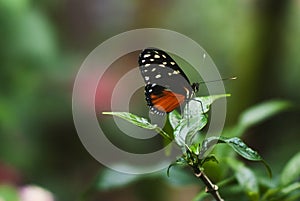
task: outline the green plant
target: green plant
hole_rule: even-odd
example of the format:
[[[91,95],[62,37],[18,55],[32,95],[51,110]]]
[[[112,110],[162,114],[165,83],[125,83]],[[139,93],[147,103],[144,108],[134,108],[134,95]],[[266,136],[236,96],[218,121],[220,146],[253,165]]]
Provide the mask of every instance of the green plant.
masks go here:
[[[250,161],[259,161],[264,164],[270,176],[271,172],[269,167],[258,153],[246,145],[239,137],[250,127],[257,124],[270,117],[290,107],[290,103],[283,101],[270,101],[251,108],[243,113],[240,118],[238,123],[233,128],[225,129],[221,137],[212,137],[204,138],[203,129],[207,123],[208,112],[212,103],[217,99],[230,95],[226,94],[224,95],[219,95],[203,97],[196,97],[194,101],[189,102],[188,112],[185,108],[185,115],[181,115],[175,110],[169,114],[168,118],[173,130],[171,134],[166,132],[161,128],[156,125],[151,124],[148,120],[130,113],[120,112],[107,112],[103,113],[117,116],[137,126],[147,129],[154,130],[158,133],[165,139],[169,141],[174,140],[181,149],[182,154],[175,162],[171,164],[167,170],[168,177],[169,173],[171,167],[176,165],[187,166],[191,167],[194,175],[198,178],[202,180],[206,187],[206,192],[200,192],[193,200],[203,200],[209,192],[217,201],[223,200],[220,195],[219,188],[227,186],[227,195],[231,188],[232,193],[236,193],[245,192],[247,196],[250,200],[282,200],[284,197],[287,200],[294,200],[298,198],[300,193],[292,194],[290,193],[299,189],[299,183],[293,183],[292,180],[300,171],[290,171],[300,160],[300,155],[293,159],[285,169],[281,181],[277,188],[273,189],[274,186],[268,186],[261,181],[257,175],[240,160],[237,159],[236,154]],[[222,166],[222,179],[217,185],[213,184],[209,178],[211,174],[211,170],[215,170],[216,165]],[[126,176],[131,179],[125,179],[122,185],[127,181],[130,183],[142,178],[138,176]],[[216,146],[213,152],[209,152],[214,144],[220,145],[225,144],[230,146]],[[226,175],[231,172],[235,175],[226,179]],[[106,178],[104,172],[98,184],[102,185],[101,179]],[[263,186],[266,189],[260,190]]]

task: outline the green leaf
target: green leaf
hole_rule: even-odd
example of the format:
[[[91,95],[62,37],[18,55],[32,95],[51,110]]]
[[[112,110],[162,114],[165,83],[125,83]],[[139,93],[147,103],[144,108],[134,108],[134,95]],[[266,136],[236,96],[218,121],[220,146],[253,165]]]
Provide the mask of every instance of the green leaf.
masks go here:
[[[102,112],[102,114],[112,115],[117,116],[135,125],[143,128],[150,129],[152,130],[157,128],[157,125],[153,125],[146,119],[142,117],[140,117],[131,113],[125,112]]]
[[[129,185],[141,178],[143,176],[136,174],[127,174],[119,172],[109,169],[103,169],[96,180],[96,188],[99,190],[107,190],[124,187],[124,186]]]
[[[188,131],[187,124],[187,120],[185,119],[181,119],[181,120],[177,126],[174,130],[173,134],[174,136],[175,141],[177,144],[178,145],[183,148],[186,146],[185,142],[185,138],[189,130]]]
[[[96,178],[95,183],[93,187],[99,190],[107,190],[124,187],[142,179],[149,178],[157,177],[161,177],[166,174],[165,170],[147,174],[139,174],[149,167],[135,166],[134,166],[127,164],[116,164],[114,165],[113,165],[112,169],[108,168],[104,168],[100,171],[98,176]],[[134,172],[138,173],[136,174],[129,174],[123,172]],[[116,169],[125,171],[121,172],[113,170]],[[161,165],[162,164],[158,165],[160,167]],[[164,162],[162,161],[162,163],[166,163]]]
[[[194,137],[207,123],[207,117],[204,115],[200,115],[200,116],[187,119],[181,119],[174,131],[174,137],[176,142],[180,147],[184,147],[187,145],[191,145]]]
[[[283,185],[287,185],[298,179],[299,179],[300,175],[300,152],[299,152],[291,158],[286,165],[283,170],[281,176],[281,184]]]
[[[219,163],[217,159],[214,155],[212,155],[205,157],[201,162],[202,167],[206,162],[212,162]]]
[[[250,199],[250,200],[255,201],[259,200],[259,193],[258,182],[256,176],[250,169],[246,167],[243,163],[231,158],[228,158],[227,161],[230,167],[234,170],[236,178],[237,179],[239,183],[247,194]]]
[[[163,137],[171,141],[173,139],[170,135],[165,132],[155,124],[156,125],[151,124],[148,120],[142,117],[140,117],[131,113],[125,112],[102,112],[102,114],[112,115],[117,116],[139,127],[151,130],[155,130],[158,133]]]
[[[184,158],[181,158],[169,166],[166,175],[166,169],[164,169],[154,173],[144,174],[128,174],[119,172],[106,168],[101,170],[92,187],[93,189],[102,190],[100,191],[107,190],[111,190],[125,187],[134,184],[139,181],[146,179],[150,179],[155,178],[155,180],[159,179],[163,179],[167,182],[173,185],[180,186],[185,186],[191,184],[197,183],[198,181],[189,171],[185,171],[181,168],[172,168],[172,174],[170,178],[169,176],[170,172],[170,168],[177,165],[179,166],[183,166],[186,164]],[[137,168],[129,165],[122,165],[122,168],[126,169],[130,169]]]
[[[262,157],[255,151],[246,145],[241,139],[236,137],[232,138],[228,138],[221,136],[220,136],[218,144],[219,143],[225,143],[231,147],[234,151],[244,158],[253,161],[262,161]]]
[[[279,196],[277,195],[281,194],[279,193],[281,189],[279,188],[269,188],[264,194],[261,199],[263,201],[275,200],[273,201],[277,200],[279,200],[274,198]]]
[[[200,146],[201,148],[200,143],[196,143],[198,142],[194,143],[190,146],[189,145],[189,150],[193,153],[198,156],[200,152]]]
[[[261,200],[264,201],[274,200],[275,201],[283,201],[281,200],[290,201],[297,201],[300,196],[300,184],[299,182],[295,182],[285,187],[274,188],[270,188],[264,195]]]
[[[203,114],[208,112],[212,103],[216,100],[222,98],[232,96],[229,94],[221,94],[219,95],[215,95],[199,97],[196,97],[190,100],[186,106],[184,112],[186,114],[188,113],[191,117],[200,115],[198,114]]]
[[[173,111],[169,113],[168,118],[169,116],[169,121],[173,129],[175,129],[178,125],[180,121],[182,118],[178,111],[177,110],[173,110]]]
[[[290,195],[293,191],[300,190],[300,182],[297,182],[293,183],[291,185],[287,186],[286,187],[281,189],[281,193],[285,195]]]
[[[218,143],[225,143],[231,147],[235,152],[244,158],[253,161],[258,161],[263,163],[270,177],[272,176],[272,172],[269,166],[257,152],[246,145],[241,139],[236,137],[232,138],[228,138],[221,136],[220,137],[218,140]],[[218,138],[214,137],[213,137],[207,141],[209,142],[207,143],[212,142]]]
[[[200,135],[200,131],[205,127],[208,122],[208,120],[207,116],[203,115],[200,115],[200,116],[196,118],[196,117],[191,118],[188,122],[186,126],[188,127],[189,131],[186,136],[185,141],[189,146],[192,145],[197,138],[196,139],[196,135]]]
[[[263,121],[277,114],[290,108],[291,108],[292,104],[291,103],[287,101],[277,100],[271,100],[252,107],[243,112],[239,119],[239,123],[238,124],[241,130],[242,131],[246,131],[244,130]]]
[[[206,139],[202,142],[201,150],[200,148],[199,158],[202,159],[207,151],[213,146],[211,145],[217,144],[219,142],[219,138],[217,137],[210,137]]]
[[[174,162],[169,165],[167,169],[167,175],[169,178],[169,172],[171,167],[176,166],[184,166],[188,165],[188,164],[185,159],[184,157],[181,157],[179,158]]]

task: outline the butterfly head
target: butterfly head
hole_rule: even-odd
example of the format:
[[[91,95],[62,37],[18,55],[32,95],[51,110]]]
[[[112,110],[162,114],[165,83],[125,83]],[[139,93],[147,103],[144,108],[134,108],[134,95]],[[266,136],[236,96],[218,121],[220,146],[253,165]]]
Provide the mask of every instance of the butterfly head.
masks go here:
[[[199,83],[193,83],[191,86],[193,90],[195,93],[198,92],[199,88]]]

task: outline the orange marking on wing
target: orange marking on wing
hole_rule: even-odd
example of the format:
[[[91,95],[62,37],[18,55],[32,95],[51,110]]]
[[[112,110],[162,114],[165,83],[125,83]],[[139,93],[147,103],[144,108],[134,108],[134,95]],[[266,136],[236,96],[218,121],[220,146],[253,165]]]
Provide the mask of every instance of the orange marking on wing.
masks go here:
[[[151,97],[154,107],[161,111],[167,112],[171,112],[172,111],[176,108],[180,106],[185,100],[185,96],[181,94],[174,93],[170,91],[168,91],[164,90],[162,95],[157,96],[152,94]]]

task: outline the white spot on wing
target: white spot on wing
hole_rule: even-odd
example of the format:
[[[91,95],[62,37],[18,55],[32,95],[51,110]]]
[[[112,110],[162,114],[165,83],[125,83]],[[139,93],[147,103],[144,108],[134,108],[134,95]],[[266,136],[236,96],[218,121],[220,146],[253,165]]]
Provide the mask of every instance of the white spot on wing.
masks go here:
[[[151,62],[155,61],[153,60],[155,59],[150,59]]]
[[[171,65],[175,65],[175,62],[171,61],[173,62],[170,62]]]
[[[165,65],[161,64],[158,65],[161,67],[165,67]]]
[[[150,66],[150,64],[145,64],[145,68],[146,67]]]
[[[164,62],[161,64],[166,65],[167,65],[167,62]]]
[[[158,79],[159,78],[161,78],[161,74],[159,74],[154,77]]]
[[[167,57],[163,54],[162,57],[165,58]]]
[[[145,63],[145,60],[142,60],[142,63]]]
[[[150,71],[154,72],[156,69],[157,68],[154,68]]]
[[[153,58],[159,58],[161,57],[157,54],[153,56],[155,57]]]
[[[181,71],[177,70],[172,73],[174,74],[180,74],[180,72]]]
[[[148,81],[149,80],[149,76],[145,76],[145,80]]]
[[[146,58],[152,56],[150,54],[146,54],[142,57]]]

